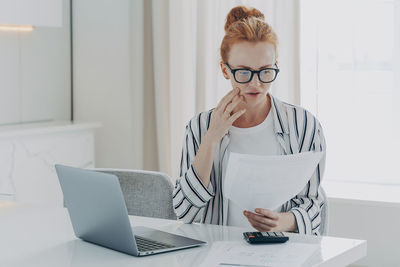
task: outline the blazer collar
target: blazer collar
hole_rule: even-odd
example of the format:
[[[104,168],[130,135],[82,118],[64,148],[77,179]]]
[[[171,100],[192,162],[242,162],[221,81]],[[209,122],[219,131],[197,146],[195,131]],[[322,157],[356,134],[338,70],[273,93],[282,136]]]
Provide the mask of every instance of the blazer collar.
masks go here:
[[[284,107],[282,102],[277,98],[275,97],[270,93],[267,93],[270,95],[271,99],[271,111],[273,112],[274,120],[274,125],[275,131],[276,133],[280,133],[289,134],[287,113],[285,111],[286,108]]]

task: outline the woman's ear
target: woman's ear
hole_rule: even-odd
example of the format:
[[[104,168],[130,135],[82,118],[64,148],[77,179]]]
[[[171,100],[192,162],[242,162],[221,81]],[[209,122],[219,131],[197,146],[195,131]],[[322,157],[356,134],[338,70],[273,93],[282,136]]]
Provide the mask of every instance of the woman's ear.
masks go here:
[[[228,69],[226,65],[225,65],[221,60],[220,65],[222,72],[223,76],[227,79],[231,79],[230,78],[228,74]]]

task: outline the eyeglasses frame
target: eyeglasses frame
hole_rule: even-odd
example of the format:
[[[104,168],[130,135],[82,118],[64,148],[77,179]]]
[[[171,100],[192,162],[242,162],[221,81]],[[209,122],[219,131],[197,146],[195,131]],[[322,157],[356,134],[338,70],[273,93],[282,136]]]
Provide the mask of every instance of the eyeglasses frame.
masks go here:
[[[239,83],[243,84],[251,82],[255,73],[256,73],[260,82],[265,83],[270,83],[274,81],[278,75],[278,74],[280,70],[279,68],[264,68],[257,71],[249,69],[244,68],[232,69],[227,62],[225,64],[229,69],[233,75],[234,78],[237,83]],[[273,80],[269,82],[265,82],[261,81],[260,76],[260,72],[266,70],[266,69],[273,70],[275,70],[275,76]],[[239,82],[236,78],[235,73],[240,70],[246,70],[251,72],[251,75],[249,81],[245,82]],[[275,66],[277,66],[277,63],[275,63]]]

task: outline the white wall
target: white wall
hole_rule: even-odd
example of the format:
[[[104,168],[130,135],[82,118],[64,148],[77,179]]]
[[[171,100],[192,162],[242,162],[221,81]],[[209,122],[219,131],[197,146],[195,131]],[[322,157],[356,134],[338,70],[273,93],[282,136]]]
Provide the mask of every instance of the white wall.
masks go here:
[[[96,167],[133,168],[142,168],[142,143],[142,123],[140,119],[142,110],[142,97],[141,93],[143,71],[141,65],[141,55],[136,52],[141,51],[140,46],[143,41],[142,32],[142,1],[121,0],[117,1],[105,0],[82,0],[73,2],[74,93],[74,119],[78,121],[92,121],[101,122],[103,127],[96,131],[95,145],[96,151]]]
[[[45,27],[36,27],[33,32],[20,32],[0,31],[0,125],[5,124],[53,119],[70,120],[70,39],[69,0],[63,0],[63,25],[61,28]]]
[[[374,204],[370,202],[363,202],[331,200],[329,202],[330,215],[329,224],[329,235],[339,237],[360,239],[367,240],[367,257],[355,263],[354,266],[383,267],[395,267],[400,266],[400,246],[399,242],[400,232],[400,203],[391,205],[387,204]]]

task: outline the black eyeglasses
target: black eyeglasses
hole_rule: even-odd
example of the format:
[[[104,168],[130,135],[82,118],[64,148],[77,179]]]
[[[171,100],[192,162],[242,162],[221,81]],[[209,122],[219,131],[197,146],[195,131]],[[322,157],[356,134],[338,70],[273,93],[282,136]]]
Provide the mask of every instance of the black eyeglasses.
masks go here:
[[[269,83],[273,82],[276,78],[280,70],[277,68],[264,68],[257,71],[252,70],[243,68],[236,69],[232,69],[227,62],[225,65],[229,68],[233,75],[236,82],[241,83],[246,83],[250,82],[253,78],[253,76],[256,72],[259,80],[264,83]]]

